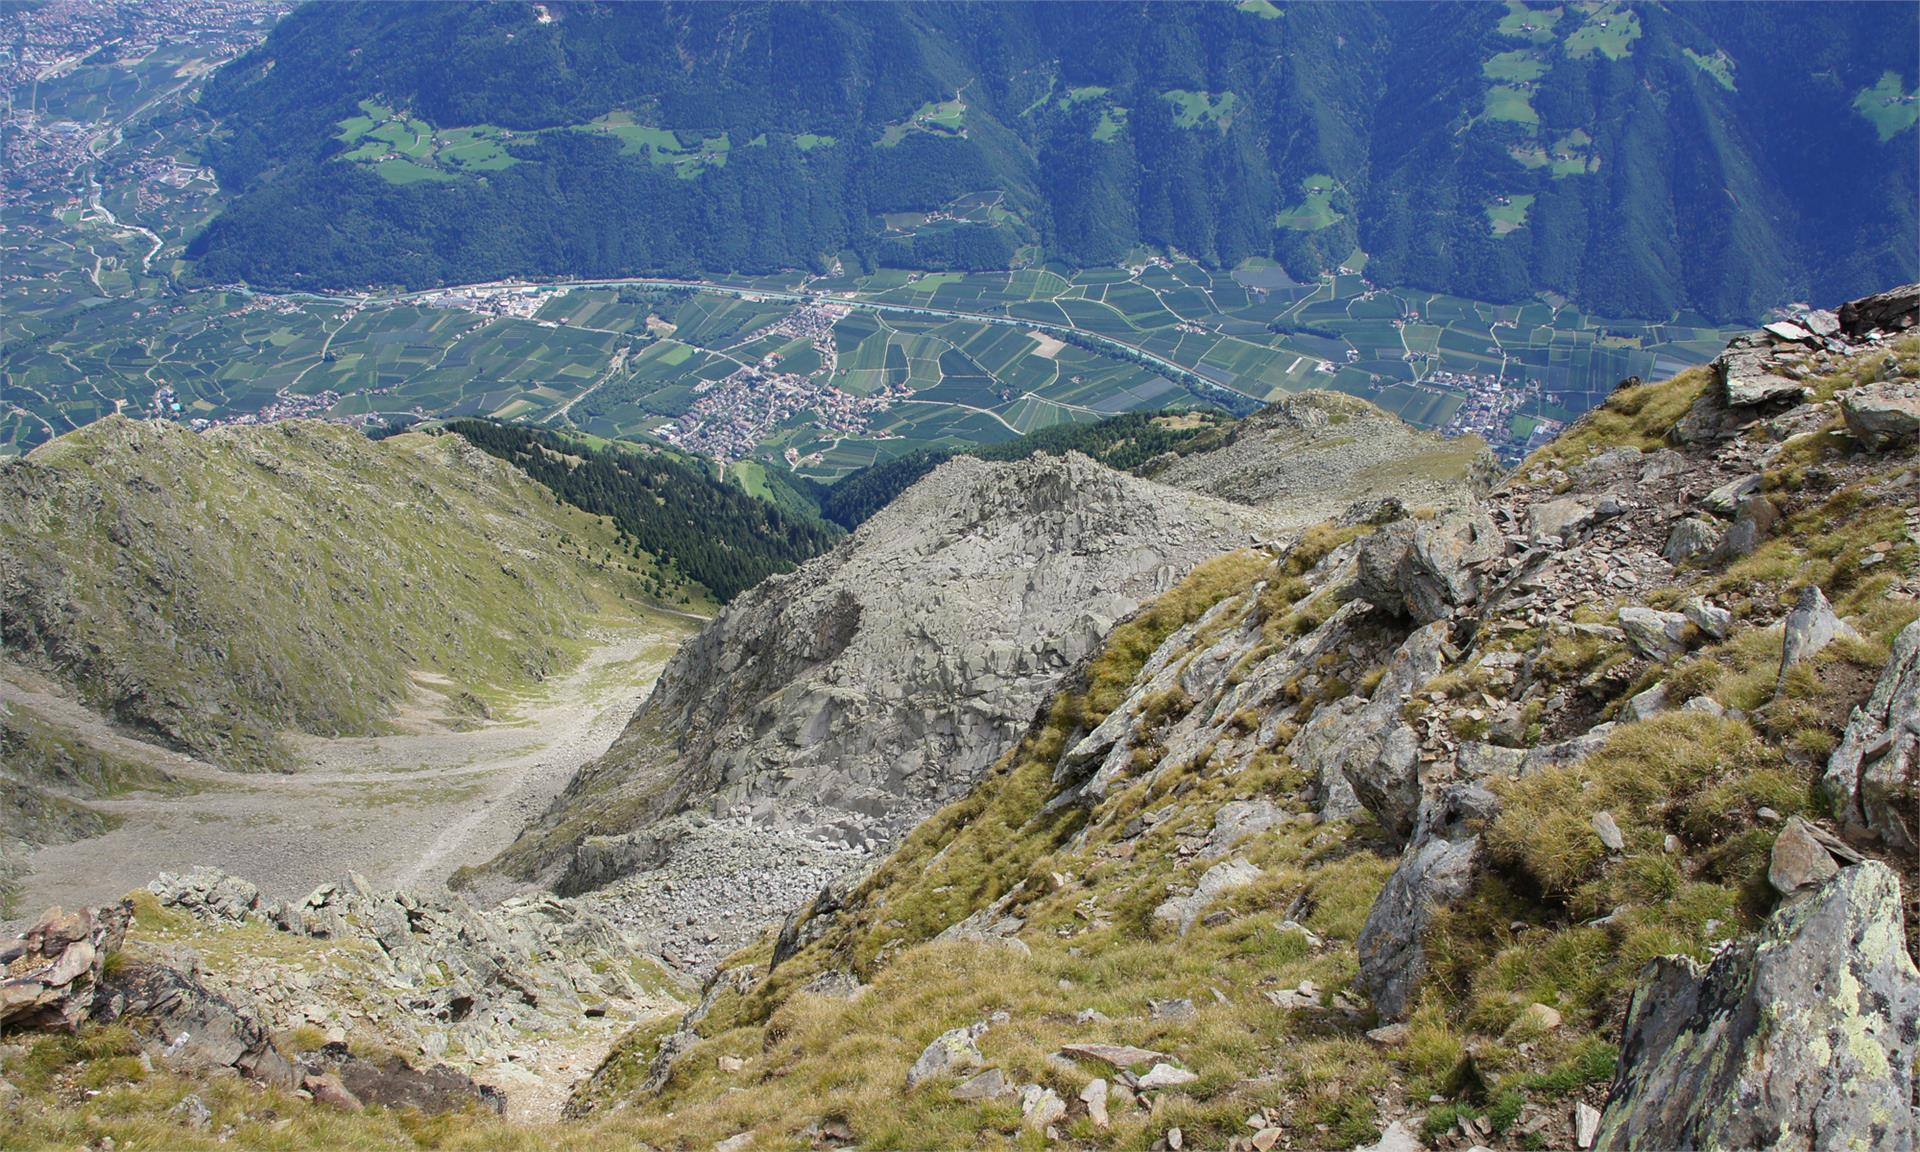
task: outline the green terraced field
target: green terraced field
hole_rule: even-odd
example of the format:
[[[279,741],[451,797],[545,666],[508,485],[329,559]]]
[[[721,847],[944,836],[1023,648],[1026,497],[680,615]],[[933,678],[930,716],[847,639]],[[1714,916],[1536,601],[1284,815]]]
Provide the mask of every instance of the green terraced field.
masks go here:
[[[1531,194],[1507,196],[1504,204],[1496,202],[1486,207],[1486,213],[1492,232],[1496,236],[1505,236],[1525,226],[1528,213],[1536,197]]]
[[[949,101],[924,103],[908,120],[886,127],[878,142],[881,147],[897,146],[911,132],[923,132],[940,136],[961,136],[965,134],[965,104],[957,97]]]
[[[1195,128],[1203,123],[1224,130],[1231,116],[1237,97],[1233,92],[1212,93],[1177,89],[1162,93],[1162,98],[1175,106],[1175,124],[1182,128]]]
[[[1512,122],[1536,127],[1540,119],[1530,102],[1530,94],[1524,89],[1502,85],[1495,85],[1488,90],[1485,100],[1484,114],[1488,119]]]
[[[1332,177],[1325,174],[1314,174],[1301,181],[1302,202],[1281,212],[1275,220],[1276,227],[1299,231],[1316,231],[1330,226],[1342,219],[1342,214],[1332,209],[1331,202],[1336,186]]]
[[[1607,3],[1595,6],[1583,24],[1567,36],[1564,45],[1569,56],[1578,59],[1598,54],[1615,61],[1624,58],[1630,53],[1632,43],[1642,35],[1638,14],[1623,4]]]
[[[1888,70],[1873,87],[1861,90],[1851,107],[1873,125],[1883,143],[1902,132],[1912,128],[1920,117],[1920,90],[1903,92],[1900,75]]]
[[[361,114],[340,121],[337,138],[346,150],[343,159],[372,168],[391,183],[404,185],[426,181],[456,180],[461,174],[501,170],[517,162],[505,148],[514,133],[491,125],[440,129],[370,99],[359,102]]]

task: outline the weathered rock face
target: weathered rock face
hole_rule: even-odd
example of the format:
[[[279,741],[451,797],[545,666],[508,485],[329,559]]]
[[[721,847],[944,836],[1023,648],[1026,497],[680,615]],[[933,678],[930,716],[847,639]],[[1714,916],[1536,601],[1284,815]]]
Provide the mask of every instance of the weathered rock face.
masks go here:
[[[581,772],[552,812],[524,838],[517,868],[527,875],[565,863],[582,873],[559,878],[569,891],[614,878],[623,863],[670,869],[687,842],[709,834],[702,822],[735,824],[748,834],[784,835],[840,848],[842,869],[895,838],[971,784],[1023,731],[1041,699],[1119,620],[1203,560],[1273,535],[1286,521],[1276,514],[1142,481],[1076,455],[1000,464],[955,458],[915,485],[835,551],[743,595],[678,653],[626,731],[602,759]],[[720,948],[800,902],[784,893],[755,911],[755,893],[739,893],[744,903]],[[650,843],[596,841],[573,863],[580,822],[590,834],[653,834]],[[790,847],[766,845],[769,861],[792,859]],[[799,899],[818,889],[825,876],[812,876]],[[678,811],[690,818],[658,825]]]
[[[1848,302],[1840,307],[1837,318],[1840,328],[1850,336],[1862,336],[1875,331],[1902,331],[1920,325],[1920,284],[1908,284],[1890,291]]]
[[[1804,390],[1800,383],[1782,374],[1783,365],[1773,348],[1782,341],[1776,333],[1764,332],[1736,338],[1714,363],[1726,404],[1732,407],[1750,407],[1799,398]]]
[[[118,948],[129,923],[130,905],[68,912],[57,906],[49,909],[16,941],[0,948],[0,1015],[0,1028],[76,1028],[92,1009],[107,959]]]
[[[1867,836],[1906,853],[1920,852],[1920,621],[1905,628],[1895,640],[1889,661],[1866,704],[1854,710],[1840,743],[1829,759],[1822,782],[1835,820],[1849,833]]]
[[[1920,1136],[1912,1099],[1913,1063],[1920,1040],[1920,976],[1906,952],[1898,880],[1886,866],[1868,862],[1842,871],[1781,909],[1757,937],[1733,944],[1706,967],[1680,957],[1655,960],[1643,974],[1628,1015],[1619,1070],[1598,1139],[1599,1148],[1910,1148]]]
[[[1906,381],[1865,385],[1844,391],[1839,397],[1842,415],[1849,432],[1869,448],[1883,450],[1920,441],[1920,384]]]
[[[1434,911],[1467,893],[1480,850],[1480,831],[1498,812],[1498,800],[1478,784],[1456,785],[1422,805],[1416,829],[1396,869],[1371,910],[1357,942],[1360,960],[1358,983],[1385,1018],[1405,1016],[1411,996],[1426,971],[1422,938]]]

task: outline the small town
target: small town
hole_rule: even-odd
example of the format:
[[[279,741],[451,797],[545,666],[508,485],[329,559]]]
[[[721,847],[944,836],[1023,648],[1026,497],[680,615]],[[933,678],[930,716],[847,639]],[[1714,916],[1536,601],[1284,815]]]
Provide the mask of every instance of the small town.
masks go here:
[[[846,436],[867,434],[872,414],[886,411],[913,391],[904,384],[893,384],[864,398],[841,390],[822,379],[748,365],[718,381],[702,384],[695,389],[699,397],[690,410],[654,434],[676,446],[729,461],[751,457],[770,433],[808,411],[815,413],[810,426],[831,434]]]
[[[1527,417],[1533,424],[1528,428],[1525,420],[1516,425],[1516,418],[1525,417],[1529,408],[1537,408],[1543,393],[1539,381],[1504,382],[1497,376],[1466,374],[1442,370],[1430,373],[1423,381],[1465,398],[1465,402],[1440,430],[1445,436],[1479,435],[1504,459],[1517,460],[1533,448],[1557,435],[1564,425],[1559,421],[1538,417]],[[1525,428],[1524,434],[1516,434],[1517,428]]]
[[[34,18],[14,24],[7,45],[0,45],[0,82],[10,91],[26,90],[27,101],[11,100],[1,124],[7,180],[0,184],[0,205],[18,204],[60,189],[91,157],[92,142],[112,125],[43,116],[39,108],[39,87],[54,84],[88,58],[107,51],[129,68],[171,45],[189,44],[214,67],[255,46],[293,5],[285,0],[147,0],[138,4],[104,4],[82,0],[54,0],[33,7]],[[139,179],[176,180],[169,163],[160,161],[169,171],[140,171]]]

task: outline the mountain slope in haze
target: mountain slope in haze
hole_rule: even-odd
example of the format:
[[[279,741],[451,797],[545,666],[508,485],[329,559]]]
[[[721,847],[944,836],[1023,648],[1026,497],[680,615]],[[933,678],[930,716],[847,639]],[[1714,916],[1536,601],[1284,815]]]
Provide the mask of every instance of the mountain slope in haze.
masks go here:
[[[645,564],[617,553],[613,527],[565,505],[514,469],[455,437],[408,434],[374,443],[351,429],[305,421],[192,433],[171,423],[108,418],[0,466],[0,624],[9,657],[70,682],[91,708],[150,737],[233,768],[284,767],[283,729],[331,736],[375,732],[402,705],[423,696],[453,717],[484,715],[488,697],[542,678],[570,662],[579,637],[640,593]]]
[[[964,791],[1023,732],[1037,704],[1119,621],[1204,560],[1296,530],[1348,502],[1398,493],[1443,497],[1473,490],[1484,445],[1419,433],[1362,401],[1316,392],[1226,431],[1244,430],[1229,468],[1257,472],[1296,455],[1340,483],[1310,497],[1237,502],[1127,475],[1074,453],[1003,462],[956,456],[906,490],[832,552],[744,594],[678,653],[625,731],[494,866],[519,877],[553,879],[565,893],[605,886],[605,901],[648,928],[681,967],[698,968],[791,900],[891,844],[939,805]],[[700,901],[720,899],[722,887],[728,922],[687,931],[687,922],[712,919]]]
[[[1916,274],[1920,138],[1912,123],[1920,20],[1911,5],[1281,5],[1172,5],[338,4],[303,7],[211,83],[201,107],[220,122],[210,156],[234,202],[194,244],[202,277],[279,286],[463,282],[507,276],[824,270],[842,252],[865,266],[1001,269],[1029,246],[1073,266],[1113,264],[1141,244],[1175,248],[1216,267],[1271,254],[1302,276],[1336,267],[1362,249],[1375,282],[1506,302],[1554,290],[1603,315],[1747,320],[1794,299],[1843,298]]]

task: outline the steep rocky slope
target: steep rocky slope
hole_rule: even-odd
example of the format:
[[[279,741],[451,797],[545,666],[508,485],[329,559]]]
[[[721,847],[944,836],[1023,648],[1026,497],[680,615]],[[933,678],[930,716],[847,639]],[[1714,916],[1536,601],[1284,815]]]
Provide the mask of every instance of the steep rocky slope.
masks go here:
[[[524,875],[556,875],[562,890],[576,892],[644,867],[682,878],[670,919],[714,920],[719,909],[681,904],[716,897],[738,916],[719,941],[690,940],[674,953],[722,953],[962,791],[1016,738],[1044,694],[1117,620],[1162,591],[1200,560],[1279,529],[1277,516],[1165,488],[1070,455],[999,464],[956,458],[922,480],[834,551],[746,593],[681,649],[626,731],[501,862]],[[739,873],[758,868],[761,882],[742,893]]]
[[[645,1138],[816,1142],[834,1134],[864,1145],[975,1143],[983,1132],[1098,1146],[1299,1147],[1440,1147],[1741,1146],[1905,1146],[1914,1140],[1912,1061],[1920,1041],[1920,979],[1910,955],[1914,734],[1914,652],[1920,644],[1919,334],[1870,334],[1863,324],[1825,336],[1795,328],[1754,339],[1762,367],[1794,387],[1742,404],[1740,348],[1712,371],[1626,390],[1480,500],[1423,508],[1378,501],[1310,530],[1289,546],[1219,558],[1117,628],[971,795],[924,823],[871,877],[831,887],[771,939],[729,960],[682,1024],[635,1035],[576,1100],[576,1113],[646,1106]],[[1911,328],[1911,305],[1879,323]]]
[[[1137,479],[1073,454],[1002,463],[956,458],[919,482],[832,554],[753,590],[683,648],[627,731],[503,862],[521,875],[558,874],[562,891],[580,891],[643,869],[653,878],[608,894],[635,923],[661,925],[660,943],[674,959],[692,965],[719,956],[873,851],[889,846],[939,805],[962,794],[1023,732],[1040,700],[1123,618],[1206,558],[1319,520],[1336,494],[1290,502],[1275,485],[1235,488],[1224,477],[1296,468],[1292,454],[1360,494],[1412,484],[1429,492],[1464,492],[1485,449],[1424,436],[1361,401],[1316,393],[1259,416],[1223,449],[1229,458],[1192,475],[1224,499]]]
[[[328,735],[366,733],[422,695],[449,716],[484,714],[488,693],[542,678],[570,659],[574,631],[639,589],[626,568],[604,566],[614,533],[596,520],[557,504],[547,492],[457,438],[404,436],[375,444],[349,429],[304,421],[195,434],[172,424],[113,418],[87,427],[0,467],[0,626],[9,656],[66,679],[99,711],[149,737],[234,767],[285,767],[284,729]]]

